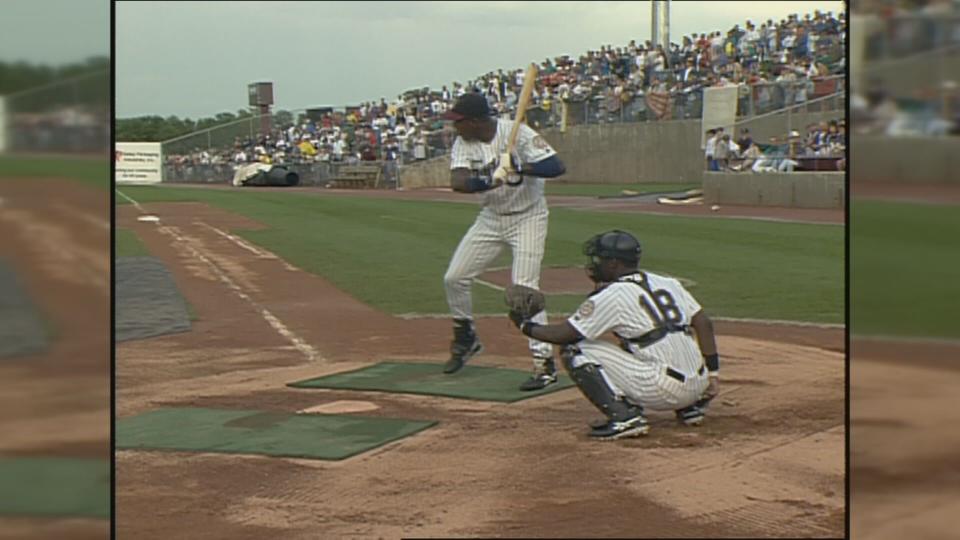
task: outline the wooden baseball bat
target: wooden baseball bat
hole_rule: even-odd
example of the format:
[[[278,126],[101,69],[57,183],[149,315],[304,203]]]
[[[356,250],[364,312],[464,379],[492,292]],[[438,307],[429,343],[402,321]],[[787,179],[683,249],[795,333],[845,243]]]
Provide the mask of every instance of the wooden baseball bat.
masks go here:
[[[518,99],[516,112],[514,118],[514,122],[509,135],[507,148],[505,152],[508,155],[512,153],[515,148],[516,140],[519,132],[520,124],[524,121],[526,110],[529,105],[532,93],[538,73],[538,69],[536,63],[531,63],[528,67],[526,71],[522,88]]]

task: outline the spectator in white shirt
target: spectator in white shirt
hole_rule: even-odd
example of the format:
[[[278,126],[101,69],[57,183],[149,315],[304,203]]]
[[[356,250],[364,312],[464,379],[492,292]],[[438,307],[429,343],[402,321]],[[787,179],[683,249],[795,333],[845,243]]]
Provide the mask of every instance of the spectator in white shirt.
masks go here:
[[[707,136],[705,144],[705,156],[707,168],[708,171],[716,171],[716,163],[714,159],[716,144],[716,135],[717,131],[714,129],[707,130]]]

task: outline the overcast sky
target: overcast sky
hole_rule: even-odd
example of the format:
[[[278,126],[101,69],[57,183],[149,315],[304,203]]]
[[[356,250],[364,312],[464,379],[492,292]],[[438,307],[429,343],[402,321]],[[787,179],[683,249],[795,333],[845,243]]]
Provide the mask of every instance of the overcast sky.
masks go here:
[[[247,84],[266,80],[274,83],[275,108],[293,110],[321,106],[341,107],[384,97],[389,101],[407,89],[466,81],[492,70],[520,68],[527,63],[566,54],[577,55],[604,45],[625,46],[631,39],[650,40],[651,2],[118,2],[116,6],[116,92],[117,116],[123,118],[153,114],[197,118],[247,107]],[[722,1],[676,1],[671,3],[671,41],[694,32],[724,31],[749,19],[756,21],[779,20],[792,13],[811,13],[817,9],[838,13],[844,6],[837,0],[792,2]]]
[[[93,56],[108,56],[110,52],[110,0],[0,0],[0,61],[7,62],[25,61],[29,63],[56,66],[83,61]]]

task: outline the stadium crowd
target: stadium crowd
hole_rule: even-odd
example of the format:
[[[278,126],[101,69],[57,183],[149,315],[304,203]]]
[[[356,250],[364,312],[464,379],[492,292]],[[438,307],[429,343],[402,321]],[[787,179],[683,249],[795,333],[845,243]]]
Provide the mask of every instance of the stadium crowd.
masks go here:
[[[829,164],[828,169],[837,170],[845,165],[843,159],[847,144],[845,119],[837,119],[808,125],[804,134],[795,130],[783,136],[770,138],[768,143],[760,143],[754,139],[747,128],[741,128],[738,138],[734,138],[722,128],[708,130],[705,145],[706,170],[721,172],[792,172],[796,170],[822,170],[825,164]]]
[[[619,47],[607,45],[574,58],[566,55],[542,61],[527,120],[537,128],[560,125],[562,115],[567,115],[568,123],[661,120],[671,118],[698,118],[702,107],[702,89],[707,86],[740,86],[739,115],[762,113],[842,90],[846,26],[846,14],[816,11],[802,16],[794,14],[783,20],[737,24],[726,32],[718,31],[689,35],[665,49],[648,41]],[[190,154],[168,156],[172,163],[310,162],[413,161],[444,154],[452,142],[452,133],[443,127],[442,114],[466,91],[482,92],[496,112],[507,115],[514,113],[525,70],[497,70],[463,83],[454,82],[437,90],[425,88],[408,91],[389,103],[383,98],[310,119],[302,115],[296,124],[281,126],[266,137],[237,139],[232,149],[197,149]]]
[[[851,96],[851,119],[854,132],[899,137],[960,135],[960,84],[954,68],[960,45],[960,0],[865,0],[854,5],[854,14],[861,18],[860,34],[864,42],[864,74]],[[910,84],[901,84],[896,92],[884,79],[900,76],[902,63],[913,59],[915,63],[939,67],[931,71],[934,76],[908,78]]]

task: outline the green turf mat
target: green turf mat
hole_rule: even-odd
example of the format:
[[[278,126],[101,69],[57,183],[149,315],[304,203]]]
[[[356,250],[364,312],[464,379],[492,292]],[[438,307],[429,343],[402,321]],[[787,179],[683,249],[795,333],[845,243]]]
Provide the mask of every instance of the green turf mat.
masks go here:
[[[109,518],[111,493],[110,462],[106,460],[39,457],[0,457],[0,515],[29,516],[41,515],[45,516]]]
[[[443,374],[441,365],[433,363],[404,363],[388,361],[357,370],[291,383],[287,385],[296,388],[317,388],[363,390],[434,395],[458,398],[502,402],[514,402],[546,394],[572,386],[572,382],[562,374],[557,383],[542,390],[527,392],[518,390],[519,385],[530,376],[529,372],[511,369],[475,366],[467,366],[454,375]]]
[[[31,296],[22,286],[22,281],[15,272],[12,264],[0,257],[0,359],[23,355],[37,354],[46,351],[52,336],[51,328],[41,315]]]
[[[117,420],[116,449],[169,450],[250,454],[332,460],[343,459],[413,434],[436,424],[436,422],[350,415],[295,414],[280,412],[249,410],[228,410],[201,408],[167,408]]]

